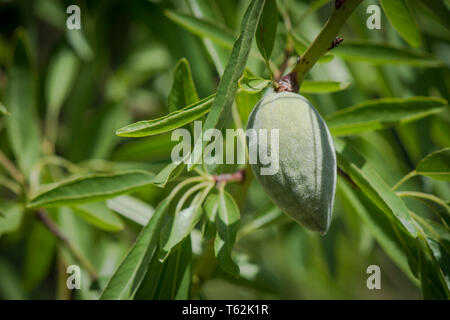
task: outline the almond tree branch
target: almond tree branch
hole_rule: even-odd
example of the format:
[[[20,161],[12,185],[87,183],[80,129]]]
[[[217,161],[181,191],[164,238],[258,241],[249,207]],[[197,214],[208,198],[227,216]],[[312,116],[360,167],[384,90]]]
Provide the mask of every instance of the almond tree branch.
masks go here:
[[[363,0],[336,0],[335,8],[331,16],[311,45],[307,49],[300,58],[293,70],[285,77],[281,81],[286,80],[289,84],[288,91],[292,90],[294,91],[299,88],[306,74],[314,65],[328,50],[334,46],[336,37],[340,29],[352,13]]]

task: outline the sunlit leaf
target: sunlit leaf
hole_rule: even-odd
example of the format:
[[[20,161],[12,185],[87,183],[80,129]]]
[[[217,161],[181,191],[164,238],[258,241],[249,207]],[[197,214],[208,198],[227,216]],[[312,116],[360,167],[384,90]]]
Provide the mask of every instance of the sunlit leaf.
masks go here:
[[[127,195],[123,195],[107,200],[106,204],[109,209],[114,211],[127,218],[143,226],[145,226],[152,216],[154,212],[154,208],[148,204],[134,197]]]
[[[346,89],[350,86],[350,82],[325,81],[318,81],[304,80],[301,85],[300,89],[300,93],[310,94],[314,94],[329,93],[338,92]]]
[[[156,119],[141,121],[135,123],[119,129],[115,132],[118,136],[131,137],[141,137],[163,133],[183,126],[199,118],[210,111],[211,105],[214,99],[215,93],[189,106],[187,106],[179,110],[173,112],[163,117]]]
[[[416,47],[420,46],[421,42],[421,38],[418,26],[416,21],[409,7],[408,3],[404,0],[380,0],[380,2],[386,15],[390,22],[401,36],[408,42],[411,46]]]

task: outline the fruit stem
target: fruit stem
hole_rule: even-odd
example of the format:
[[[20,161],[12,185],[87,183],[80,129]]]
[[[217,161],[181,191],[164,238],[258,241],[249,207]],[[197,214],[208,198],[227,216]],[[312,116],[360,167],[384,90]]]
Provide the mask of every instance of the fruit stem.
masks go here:
[[[282,80],[287,77],[291,82],[295,79],[296,83],[291,85],[291,89],[300,88],[302,82],[306,74],[313,66],[329,49],[337,45],[336,37],[340,29],[352,13],[363,0],[350,0],[342,1],[336,0],[336,4],[333,13],[316,38],[303,54],[298,61],[291,73],[284,77]],[[296,74],[296,79],[293,75]]]

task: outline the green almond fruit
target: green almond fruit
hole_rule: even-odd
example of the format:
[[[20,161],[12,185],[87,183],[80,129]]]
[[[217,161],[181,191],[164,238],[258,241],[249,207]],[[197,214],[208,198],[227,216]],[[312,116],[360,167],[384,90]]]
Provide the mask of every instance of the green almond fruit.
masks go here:
[[[277,206],[288,215],[300,224],[311,230],[326,234],[330,225],[336,185],[336,174],[337,168],[335,151],[333,141],[325,122],[317,111],[306,98],[298,94],[289,92],[273,93],[268,94],[257,103],[251,113],[248,121],[247,130],[255,128],[257,133],[261,129],[267,129],[267,139],[260,139],[260,132],[257,141],[257,150],[265,150],[269,156],[271,152],[278,152],[278,170],[273,174],[262,173],[261,169],[268,166],[261,163],[259,154],[257,161],[250,160],[254,174],[257,178],[265,191]],[[278,148],[272,145],[271,129],[278,129]],[[254,148],[249,142],[249,149]]]

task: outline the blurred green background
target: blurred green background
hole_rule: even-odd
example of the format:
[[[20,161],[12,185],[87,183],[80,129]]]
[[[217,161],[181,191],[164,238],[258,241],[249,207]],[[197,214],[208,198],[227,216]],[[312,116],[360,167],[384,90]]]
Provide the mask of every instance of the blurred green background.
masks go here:
[[[19,88],[19,97],[28,107],[21,115],[29,118],[30,127],[18,130],[36,130],[35,141],[29,141],[31,148],[39,148],[40,165],[18,163],[33,192],[41,184],[59,180],[75,172],[105,172],[138,168],[158,172],[170,161],[171,143],[169,134],[134,140],[116,137],[114,130],[135,121],[154,118],[168,113],[167,102],[177,61],[184,56],[189,61],[199,97],[203,98],[214,92],[231,49],[228,45],[183,26],[170,12],[181,13],[204,18],[222,29],[225,35],[236,37],[242,15],[249,2],[245,0],[75,1],[81,8],[81,30],[68,30],[66,9],[73,1],[45,0],[10,1],[0,0],[0,100],[8,110],[7,94],[14,65],[23,53],[15,49],[17,38],[25,39],[29,56],[28,86]],[[422,297],[419,283],[409,270],[405,257],[399,248],[386,249],[391,243],[374,238],[370,220],[379,210],[361,194],[353,190],[343,180],[339,180],[333,220],[330,231],[325,237],[312,233],[282,217],[261,228],[254,225],[258,218],[268,213],[278,216],[278,212],[256,181],[252,181],[247,194],[242,196],[238,185],[230,188],[241,207],[242,226],[257,229],[241,237],[235,247],[242,277],[234,279],[217,269],[204,284],[198,297],[208,299],[417,299]],[[65,286],[67,265],[75,263],[64,247],[22,206],[24,195],[17,195],[0,183],[0,207],[19,212],[5,224],[0,224],[0,299],[92,299],[98,297],[99,289],[113,272],[141,228],[138,223],[125,219],[123,229],[109,232],[89,223],[68,207],[48,212],[66,235],[94,266],[101,280],[93,284],[84,270],[81,289],[71,293]],[[418,1],[408,1],[419,27],[421,40],[419,48],[412,48],[399,36],[382,11],[380,31],[366,28],[367,6],[379,1],[364,1],[339,33],[344,39],[343,48],[347,41],[371,41],[403,48],[409,52],[423,52],[441,61],[440,65],[431,67],[395,61],[374,62],[371,58],[343,58],[337,54],[330,63],[316,65],[309,74],[309,80],[331,80],[351,83],[348,89],[334,93],[306,95],[323,115],[374,98],[422,96],[436,96],[449,100],[450,76],[450,39],[448,10],[440,19]],[[413,169],[421,159],[432,151],[450,146],[450,114],[447,107],[443,112],[405,125],[350,137],[351,144],[370,160],[382,178],[391,186]],[[272,61],[278,68],[285,59],[287,19],[298,37],[311,42],[329,17],[334,1],[280,0],[278,8],[286,14],[280,18]],[[449,201],[450,184],[425,178],[414,178],[401,187],[431,193]],[[171,189],[173,184],[164,189],[150,187],[133,194],[149,213]],[[367,290],[368,265],[377,265],[381,267],[382,290]],[[260,96],[240,93],[237,100],[243,122]],[[0,119],[0,148],[12,162],[16,162],[5,128],[6,116]],[[269,77],[263,61],[251,54],[247,68],[255,75]],[[430,217],[433,211],[418,200],[406,199],[409,208],[424,217]],[[197,229],[192,235],[194,260],[198,258],[201,234]],[[296,53],[292,51],[289,67],[295,62]],[[114,204],[108,203],[110,210],[118,211]],[[2,177],[6,171],[0,166]]]

